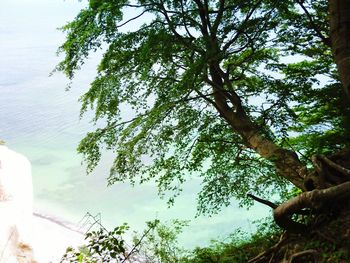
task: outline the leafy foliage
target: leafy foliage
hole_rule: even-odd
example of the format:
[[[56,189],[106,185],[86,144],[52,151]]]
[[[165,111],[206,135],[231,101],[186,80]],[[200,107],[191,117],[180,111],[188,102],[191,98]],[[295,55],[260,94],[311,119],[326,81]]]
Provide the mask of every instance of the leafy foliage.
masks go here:
[[[188,226],[188,221],[178,220],[176,219],[169,222],[162,223],[158,222],[156,226],[152,227],[153,222],[148,222],[148,228],[153,230],[145,235],[146,231],[141,237],[136,235],[134,238],[134,244],[140,244],[138,250],[146,262],[150,263],[155,262],[180,262],[182,257],[186,254],[185,250],[179,246],[178,241],[178,237],[183,231],[184,227]],[[146,238],[141,242],[140,242],[143,236]]]
[[[125,248],[126,245],[124,240],[123,235],[129,228],[127,224],[125,224],[116,227],[113,231],[108,231],[104,228],[100,228],[99,230],[88,232],[84,238],[89,242],[84,246],[79,249],[79,250],[69,247],[66,252],[61,261],[62,262],[70,262],[74,263],[83,262],[87,263],[112,262],[122,262],[125,258],[126,249]]]
[[[162,223],[158,220],[147,222],[147,229],[141,234],[135,233],[133,240],[133,245],[128,247],[125,240],[125,233],[129,228],[127,224],[116,227],[113,231],[109,231],[102,227],[99,230],[86,233],[85,238],[88,241],[87,244],[77,249],[69,247],[61,260],[62,263],[68,262],[73,263],[83,262],[86,263],[96,263],[113,262],[117,263],[136,262],[142,261],[151,263],[156,262],[178,262],[185,253],[185,250],[180,248],[177,240],[178,236],[182,231],[184,227],[188,225],[188,221],[176,220],[169,222]]]

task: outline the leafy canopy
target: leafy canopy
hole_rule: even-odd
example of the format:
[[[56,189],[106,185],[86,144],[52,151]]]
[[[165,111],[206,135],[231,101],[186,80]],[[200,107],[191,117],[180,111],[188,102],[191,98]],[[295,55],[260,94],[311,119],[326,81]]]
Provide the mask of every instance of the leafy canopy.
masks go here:
[[[105,126],[87,134],[78,147],[78,151],[84,155],[90,172],[99,163],[103,149],[114,150],[115,160],[108,179],[109,184],[124,181],[142,183],[151,180],[155,181],[161,195],[170,190],[173,194],[169,201],[181,192],[182,182],[197,176],[202,179],[202,190],[199,195],[199,212],[216,212],[224,205],[229,205],[233,197],[249,202],[243,198],[249,190],[263,195],[286,192],[288,182],[277,175],[271,163],[246,146],[246,142],[223,118],[213,102],[213,89],[218,82],[209,74],[214,70],[220,72],[225,80],[221,88],[238,96],[246,113],[265,137],[282,147],[297,151],[307,163],[310,155],[316,152],[328,152],[335,148],[341,148],[348,139],[349,113],[345,106],[330,49],[328,45],[327,1],[225,0],[218,1],[198,0],[191,1],[151,0],[128,1],[114,0],[90,0],[88,6],[79,12],[76,18],[62,29],[66,32],[66,41],[59,49],[66,57],[56,68],[72,79],[90,53],[101,48],[104,52],[97,74],[88,91],[81,97],[83,113],[91,107],[95,110],[94,120],[105,120]],[[129,108],[129,118],[122,118],[122,112]]]

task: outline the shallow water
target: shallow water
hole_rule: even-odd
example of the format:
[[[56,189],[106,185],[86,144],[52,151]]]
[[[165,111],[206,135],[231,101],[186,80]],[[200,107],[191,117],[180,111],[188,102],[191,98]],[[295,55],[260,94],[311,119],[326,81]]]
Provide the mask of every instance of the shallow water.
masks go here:
[[[119,184],[108,188],[105,179],[108,175],[108,168],[113,157],[107,154],[93,175],[86,176],[84,168],[81,164],[81,158],[75,150],[79,141],[87,131],[93,129],[88,116],[79,121],[79,107],[78,98],[87,87],[93,76],[98,57],[92,58],[77,76],[70,91],[66,92],[67,79],[60,74],[49,77],[50,73],[59,60],[55,53],[58,46],[63,40],[63,36],[56,28],[62,26],[66,21],[71,20],[81,7],[79,1],[39,0],[2,0],[0,13],[0,139],[6,141],[7,146],[27,156],[32,164],[34,191],[34,205],[36,210],[51,214],[72,222],[78,222],[87,211],[102,214],[102,222],[109,228],[127,221],[135,229],[142,230],[145,226],[144,222],[156,218],[164,219],[179,218],[192,220],[191,225],[182,237],[182,244],[192,246],[205,244],[212,238],[226,235],[239,226],[251,232],[251,221],[267,215],[269,211],[264,207],[258,206],[248,211],[240,209],[235,204],[225,209],[218,215],[210,218],[202,217],[194,219],[196,202],[196,193],[199,189],[199,181],[191,181],[185,185],[184,193],[178,198],[174,207],[168,209],[165,201],[158,198],[156,188],[151,184],[133,187],[127,184]]]

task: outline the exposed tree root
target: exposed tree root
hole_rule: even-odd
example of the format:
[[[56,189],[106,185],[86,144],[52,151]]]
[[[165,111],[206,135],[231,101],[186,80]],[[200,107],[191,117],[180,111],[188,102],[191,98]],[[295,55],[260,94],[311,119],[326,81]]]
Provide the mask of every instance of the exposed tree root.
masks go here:
[[[279,241],[275,245],[248,261],[250,263],[286,263],[317,262],[330,263],[337,262],[341,263],[350,262],[350,230],[346,227],[350,225],[350,203],[344,204],[344,206],[336,217],[330,217],[328,221],[324,224],[319,225],[315,228],[311,227],[308,231],[302,234],[295,234],[284,232]],[[313,218],[312,221],[316,219],[317,218]]]
[[[325,156],[323,155],[318,155],[319,158],[323,160],[326,164],[333,168],[337,171],[344,175],[349,181],[350,179],[350,170],[345,168],[338,164],[334,162]]]
[[[340,262],[350,262],[350,230],[346,227],[350,225],[350,202],[348,202],[350,195],[350,149],[346,149],[342,151],[327,157],[323,155],[315,155],[311,158],[315,169],[309,173],[305,179],[305,188],[309,190],[279,205],[267,200],[262,199],[251,194],[246,195],[256,201],[266,205],[272,208],[275,221],[279,226],[285,230],[288,237],[281,238],[277,244],[247,262],[252,263],[263,263],[282,262],[286,263],[305,262],[337,262],[342,259]],[[296,216],[301,214],[311,215],[307,219],[308,223],[301,222]]]
[[[313,249],[308,249],[310,250],[307,250],[299,252],[296,253],[291,256],[289,262],[287,263],[291,263],[295,262],[296,259],[299,259],[307,256],[309,257],[311,255],[314,261],[314,262],[318,262],[317,251]]]
[[[319,231],[315,231],[315,234],[322,239],[331,244],[335,245],[336,243],[336,241],[332,238],[329,236],[325,235],[321,232]]]
[[[274,262],[272,261],[273,259],[276,251],[278,251],[286,242],[287,244],[288,239],[286,235],[286,233],[285,233],[281,235],[279,242],[267,250],[261,253],[252,259],[249,260],[248,263],[252,263],[269,262]]]
[[[290,232],[295,233],[301,233],[307,230],[307,225],[294,221],[292,218],[293,215],[306,208],[314,210],[320,210],[320,209],[335,203],[340,200],[345,198],[350,197],[350,182],[345,182],[345,183],[325,189],[321,190],[316,189],[308,192],[305,192],[294,198],[278,206],[274,211],[274,218],[277,224],[284,229]]]
[[[291,218],[296,214],[305,214],[305,208],[310,209],[314,211],[320,211],[321,209],[336,203],[341,200],[350,197],[350,182],[345,182],[345,183],[325,189],[321,190],[317,189],[307,192],[305,192],[296,197],[289,200],[281,205],[277,205],[271,202],[257,197],[251,194],[246,195],[255,200],[268,206],[274,209],[273,213],[275,221],[279,226],[288,231],[292,233],[302,233],[307,230],[307,225],[297,222]]]
[[[249,197],[272,208],[275,221],[279,226],[291,233],[306,233],[308,226],[293,219],[293,216],[297,214],[305,214],[305,209],[315,212],[319,212],[323,209],[331,206],[346,198],[350,197],[350,169],[348,169],[349,157],[350,152],[347,148],[346,150],[329,157],[329,158],[323,155],[315,155],[311,158],[314,165],[314,169],[305,180],[308,185],[306,188],[311,190],[303,193],[296,197],[289,200],[283,204],[277,205],[267,200],[262,199],[251,194],[248,194]]]

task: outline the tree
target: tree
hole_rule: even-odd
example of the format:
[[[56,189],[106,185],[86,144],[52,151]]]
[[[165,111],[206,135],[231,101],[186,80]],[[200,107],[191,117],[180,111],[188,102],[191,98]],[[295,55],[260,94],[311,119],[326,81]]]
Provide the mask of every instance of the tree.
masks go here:
[[[332,46],[333,55],[338,68],[339,76],[343,84],[346,95],[350,98],[350,77],[348,73],[350,70],[350,48],[349,44],[350,30],[350,5],[349,1],[343,0],[329,0],[330,12],[330,35]]]
[[[277,193],[286,198],[291,185],[305,193],[279,206],[269,203],[274,208],[276,223],[291,231],[301,231],[306,226],[291,219],[292,215],[305,208],[312,209],[349,194],[349,151],[336,152],[349,146],[349,103],[344,94],[349,94],[349,15],[349,4],[346,0],[328,1],[225,0],[217,1],[200,0],[184,1],[150,0],[146,1],[90,0],[89,5],[78,14],[74,21],[62,27],[68,36],[59,51],[65,54],[65,59],[56,67],[71,79],[91,52],[103,48],[105,52],[98,68],[98,73],[90,88],[82,97],[82,114],[91,107],[95,110],[95,121],[103,119],[107,125],[88,134],[80,143],[78,151],[84,155],[90,171],[98,164],[103,148],[113,150],[116,156],[108,180],[109,184],[127,180],[136,184],[154,179],[161,194],[171,189],[174,197],[181,192],[181,184],[192,175],[203,178],[203,188],[199,196],[199,212],[216,212],[235,197],[246,203],[250,201],[245,198],[249,191],[265,196]],[[132,109],[134,115],[127,120],[122,118],[122,110],[127,106]],[[138,21],[144,24],[123,32],[124,27]],[[122,19],[128,11],[134,15],[130,18]]]

